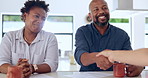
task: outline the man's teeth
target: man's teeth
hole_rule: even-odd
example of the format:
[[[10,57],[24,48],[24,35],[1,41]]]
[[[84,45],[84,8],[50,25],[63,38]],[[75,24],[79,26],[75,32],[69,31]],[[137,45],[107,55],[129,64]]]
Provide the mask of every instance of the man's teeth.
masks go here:
[[[105,16],[101,16],[98,18],[105,18]]]

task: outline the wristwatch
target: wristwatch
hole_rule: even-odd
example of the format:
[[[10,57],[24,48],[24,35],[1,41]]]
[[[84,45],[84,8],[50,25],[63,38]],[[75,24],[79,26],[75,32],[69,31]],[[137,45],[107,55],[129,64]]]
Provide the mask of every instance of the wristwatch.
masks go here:
[[[34,71],[35,73],[38,69],[38,66],[35,64],[33,64]]]

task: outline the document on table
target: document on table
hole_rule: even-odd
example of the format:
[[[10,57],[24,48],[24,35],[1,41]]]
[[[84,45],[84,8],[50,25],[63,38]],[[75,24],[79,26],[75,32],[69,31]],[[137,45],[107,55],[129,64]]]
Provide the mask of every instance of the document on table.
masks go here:
[[[109,77],[113,77],[113,74],[112,73],[100,72],[75,72],[71,75],[65,75],[65,76],[73,78],[103,78],[101,77],[105,78]]]
[[[33,76],[32,74],[30,78],[54,78],[45,74],[34,74]]]

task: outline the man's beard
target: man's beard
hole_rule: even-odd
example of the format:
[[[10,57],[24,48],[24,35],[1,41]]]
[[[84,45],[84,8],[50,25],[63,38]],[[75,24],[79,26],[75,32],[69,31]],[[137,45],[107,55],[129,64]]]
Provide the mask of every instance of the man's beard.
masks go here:
[[[100,17],[96,16],[96,21],[94,21],[94,25],[95,24],[98,26],[104,27],[105,26],[109,23],[108,22],[109,18],[106,22],[103,23],[99,22],[98,18]]]

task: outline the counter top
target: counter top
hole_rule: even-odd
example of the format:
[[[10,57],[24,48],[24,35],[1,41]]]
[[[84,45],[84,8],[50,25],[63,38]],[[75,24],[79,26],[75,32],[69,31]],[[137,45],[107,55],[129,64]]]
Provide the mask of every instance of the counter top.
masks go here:
[[[114,78],[113,73],[112,71],[107,71],[93,72],[80,72],[66,71],[59,71],[61,72],[57,71],[59,72],[54,72],[42,74],[35,74],[30,77],[31,78],[85,78],[83,77],[88,78]],[[136,77],[135,78],[148,78],[148,71],[146,70],[144,70],[141,74],[140,76]],[[4,74],[0,73],[0,78],[6,78],[6,74]],[[122,77],[125,78],[133,78],[135,77]]]

